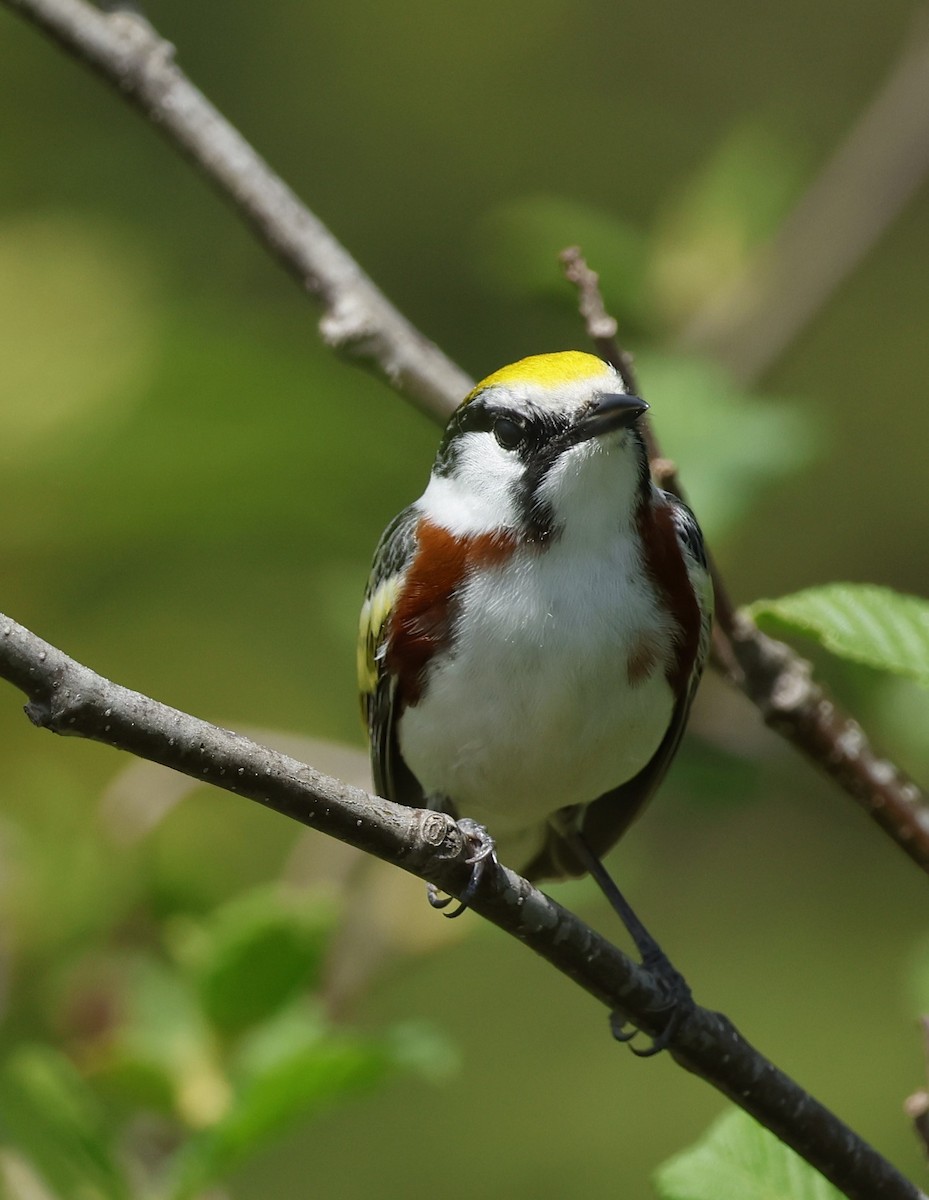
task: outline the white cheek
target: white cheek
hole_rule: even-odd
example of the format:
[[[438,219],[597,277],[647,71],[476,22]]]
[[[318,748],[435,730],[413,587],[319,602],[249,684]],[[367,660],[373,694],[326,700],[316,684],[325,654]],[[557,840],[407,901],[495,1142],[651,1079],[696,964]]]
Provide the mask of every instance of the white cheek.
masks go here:
[[[423,496],[416,502],[416,507],[439,525],[460,536],[478,534],[514,524],[518,518],[513,496],[523,469],[518,456],[502,449],[491,434],[472,432],[463,436],[453,476],[432,475]]]

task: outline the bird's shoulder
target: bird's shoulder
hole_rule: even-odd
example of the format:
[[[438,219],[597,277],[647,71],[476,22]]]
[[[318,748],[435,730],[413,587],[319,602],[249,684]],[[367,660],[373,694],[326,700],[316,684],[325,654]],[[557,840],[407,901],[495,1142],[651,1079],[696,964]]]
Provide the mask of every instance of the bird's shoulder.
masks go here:
[[[707,569],[707,560],[705,542],[701,528],[692,510],[686,502],[669,492],[659,491],[660,500],[669,508],[673,528],[679,544],[686,557],[694,564]]]
[[[690,690],[695,690],[708,654],[711,634],[714,608],[714,598],[711,569],[702,530],[693,512],[684,500],[669,493],[661,492],[668,506],[675,535],[685,563],[688,577],[696,599],[699,612],[699,625],[696,657],[691,669]]]
[[[363,698],[374,693],[383,667],[383,647],[390,620],[411,564],[417,553],[419,514],[412,505],[400,512],[385,529],[377,545],[366,587],[359,620],[357,664],[358,685]]]

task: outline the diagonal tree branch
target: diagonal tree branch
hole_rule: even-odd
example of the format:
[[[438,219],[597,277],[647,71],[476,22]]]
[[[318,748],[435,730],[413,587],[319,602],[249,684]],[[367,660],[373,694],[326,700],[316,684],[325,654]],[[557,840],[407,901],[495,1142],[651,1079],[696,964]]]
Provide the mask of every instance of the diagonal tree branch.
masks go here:
[[[56,733],[87,738],[121,749],[257,802],[281,814],[391,862],[450,893],[460,893],[470,877],[469,851],[454,821],[443,814],[403,807],[321,774],[308,765],[104,679],[0,613],[0,675],[27,695],[26,713],[34,724]],[[670,1036],[669,1051],[681,1066],[707,1081],[791,1146],[852,1200],[927,1200],[923,1194],[842,1122],[751,1046],[725,1016],[697,1006],[678,1023]],[[667,1021],[666,997],[656,979],[568,911],[509,870],[499,866],[470,905],[476,912],[535,951],[612,1011],[654,1036]]]

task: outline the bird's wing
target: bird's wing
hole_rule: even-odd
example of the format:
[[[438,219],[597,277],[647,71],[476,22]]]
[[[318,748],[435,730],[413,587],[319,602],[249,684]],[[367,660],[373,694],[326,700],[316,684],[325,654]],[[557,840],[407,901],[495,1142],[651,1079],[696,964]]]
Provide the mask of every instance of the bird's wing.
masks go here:
[[[357,667],[363,719],[368,729],[375,789],[382,797],[415,807],[423,804],[422,789],[406,765],[399,751],[396,726],[400,715],[397,690],[397,679],[388,668],[386,661],[390,617],[400,592],[405,572],[416,554],[418,513],[412,508],[407,508],[399,514],[384,532],[377,549],[361,612],[359,626]]]
[[[700,636],[687,687],[675,704],[667,731],[651,759],[635,776],[585,806],[580,817],[579,828],[591,850],[600,858],[615,845],[642,810],[663,780],[678,749],[709,650],[713,607],[712,587],[701,530],[689,507],[676,497],[663,493],[665,502],[671,507],[674,529],[701,611]],[[583,870],[553,827],[542,851],[526,871],[529,878],[537,879],[584,874]]]

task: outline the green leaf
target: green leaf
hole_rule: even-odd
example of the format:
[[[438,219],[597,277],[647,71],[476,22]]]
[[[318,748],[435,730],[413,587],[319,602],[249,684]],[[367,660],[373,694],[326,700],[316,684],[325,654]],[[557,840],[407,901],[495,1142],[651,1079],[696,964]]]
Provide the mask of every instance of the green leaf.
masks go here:
[[[659,1195],[665,1200],[842,1200],[842,1194],[810,1165],[742,1110],[734,1109],[726,1113],[713,1124],[700,1142],[665,1163],[656,1173],[655,1182]]]
[[[290,893],[277,887],[257,889],[220,907],[206,926],[198,930],[194,948],[196,981],[206,1014],[220,1032],[233,1037],[275,1013],[311,984],[318,975],[334,917],[332,905],[302,893]]]
[[[300,1120],[379,1082],[394,1065],[386,1045],[326,1030],[312,1014],[296,1007],[255,1032],[243,1045],[234,1095],[226,1114],[212,1126],[194,1135],[177,1155],[167,1193],[174,1200],[185,1200],[230,1172],[273,1138]]]
[[[190,1127],[199,1128],[217,1118],[228,1103],[229,1087],[224,1075],[214,1034],[205,1019],[199,1000],[190,983],[177,969],[145,955],[136,955],[123,964],[124,983],[119,1007],[119,1019],[106,1039],[94,1049],[94,1080],[113,1101],[131,1110],[142,1106],[181,1120]]]
[[[69,1059],[47,1046],[30,1045],[19,1048],[6,1061],[0,1071],[0,1132],[4,1141],[18,1149],[61,1200],[124,1200],[130,1192],[111,1152],[109,1128],[92,1092]]]
[[[915,680],[924,686],[929,686],[929,600],[873,585],[838,583],[809,589],[774,600],[760,600],[748,609],[762,628],[777,633],[785,632],[810,636],[836,656]]]

